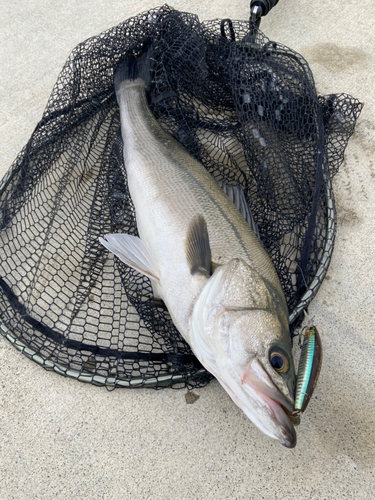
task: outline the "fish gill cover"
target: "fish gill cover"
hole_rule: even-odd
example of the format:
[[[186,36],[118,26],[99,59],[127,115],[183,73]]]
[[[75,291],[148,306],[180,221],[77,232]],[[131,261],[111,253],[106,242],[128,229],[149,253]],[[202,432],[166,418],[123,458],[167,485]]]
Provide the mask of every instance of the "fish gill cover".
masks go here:
[[[218,181],[241,186],[259,230],[260,238],[278,273],[288,304],[292,334],[308,304],[315,295],[327,270],[334,242],[335,212],[331,181],[343,160],[344,151],[362,106],[357,100],[347,95],[318,96],[307,62],[294,51],[268,39],[250,22],[224,20],[200,22],[196,16],[163,6],[132,18],[105,32],[78,45],[70,55],[55,85],[42,118],[28,142],[15,160],[0,189],[0,306],[1,332],[20,350],[46,368],[80,380],[110,387],[119,386],[203,386],[213,377],[202,367],[174,326],[165,307],[152,300],[152,288],[149,279],[123,264],[99,244],[98,238],[108,233],[123,232],[137,236],[135,215],[124,172],[118,107],[113,88],[113,72],[126,53],[137,55],[145,41],[154,45],[153,81],[149,93],[150,108],[159,121]]]

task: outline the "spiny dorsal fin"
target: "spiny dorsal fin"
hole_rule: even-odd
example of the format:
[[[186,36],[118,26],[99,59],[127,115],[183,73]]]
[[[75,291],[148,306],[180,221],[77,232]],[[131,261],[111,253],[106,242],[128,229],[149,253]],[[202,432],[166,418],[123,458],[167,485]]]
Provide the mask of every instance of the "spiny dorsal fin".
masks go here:
[[[194,275],[198,273],[210,276],[211,272],[211,253],[209,241],[209,237],[206,223],[202,215],[196,215],[191,221],[188,228],[185,245],[186,256],[187,258],[191,274]]]
[[[238,184],[235,186],[226,184],[226,180],[218,183],[222,189],[229,198],[234,204],[244,218],[259,240],[261,242],[258,227],[252,215],[241,186]]]

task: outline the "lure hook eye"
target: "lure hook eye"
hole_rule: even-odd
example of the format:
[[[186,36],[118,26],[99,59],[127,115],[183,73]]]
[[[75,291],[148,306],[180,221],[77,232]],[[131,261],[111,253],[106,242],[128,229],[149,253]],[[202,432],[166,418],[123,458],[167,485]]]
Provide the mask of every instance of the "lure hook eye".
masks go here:
[[[286,354],[280,350],[275,350],[271,352],[269,357],[271,366],[273,367],[276,372],[281,373],[285,373],[289,370],[290,364],[289,365],[289,360]]]

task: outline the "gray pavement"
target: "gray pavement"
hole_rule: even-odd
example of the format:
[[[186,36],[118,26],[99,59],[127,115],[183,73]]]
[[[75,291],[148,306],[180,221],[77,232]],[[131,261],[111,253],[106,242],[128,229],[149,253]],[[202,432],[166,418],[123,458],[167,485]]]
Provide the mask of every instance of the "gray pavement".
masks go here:
[[[334,181],[338,215],[338,231],[333,259],[327,277],[309,310],[322,336],[324,358],[321,376],[314,398],[299,426],[297,447],[290,451],[263,435],[232,402],[216,381],[196,392],[200,397],[192,404],[186,404],[185,391],[117,390],[110,392],[47,372],[21,355],[4,339],[0,337],[0,500],[46,499],[168,499],[184,500],[197,499],[369,499],[375,497],[375,385],[374,381],[375,315],[374,281],[375,275],[375,223],[374,219],[375,171],[375,96],[374,92],[375,18],[372,1],[280,0],[279,4],[262,22],[262,29],[267,36],[302,53],[310,63],[319,93],[343,92],[350,93],[365,103],[356,131],[347,148],[344,163]],[[70,52],[78,43],[156,4],[150,1],[44,0],[13,2],[0,0],[0,177],[4,175],[16,155],[27,141],[40,118],[57,76]],[[201,2],[177,0],[170,4],[177,9],[197,13],[202,20],[217,18],[248,19],[249,1]]]

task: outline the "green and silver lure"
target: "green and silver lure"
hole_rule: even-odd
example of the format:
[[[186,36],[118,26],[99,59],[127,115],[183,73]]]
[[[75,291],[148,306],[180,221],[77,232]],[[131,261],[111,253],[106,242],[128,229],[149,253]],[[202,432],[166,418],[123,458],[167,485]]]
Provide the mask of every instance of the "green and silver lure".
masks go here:
[[[295,402],[295,408],[292,415],[296,418],[299,417],[302,412],[304,412],[310,400],[316,385],[319,375],[322,362],[322,346],[319,334],[315,326],[310,326],[305,329],[304,339],[302,345],[302,350],[298,369]]]

